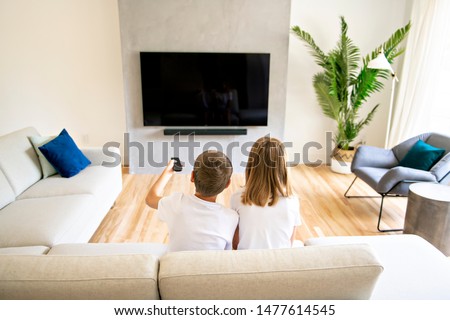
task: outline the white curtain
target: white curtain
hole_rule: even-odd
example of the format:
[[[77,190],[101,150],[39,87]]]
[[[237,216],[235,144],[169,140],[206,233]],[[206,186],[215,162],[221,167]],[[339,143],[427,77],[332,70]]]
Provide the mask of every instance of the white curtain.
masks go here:
[[[391,147],[408,138],[428,131],[439,132],[450,135],[450,102],[449,98],[450,84],[450,0],[414,0],[411,18],[412,26],[406,44],[403,68],[399,76],[400,80],[397,93],[388,145]]]

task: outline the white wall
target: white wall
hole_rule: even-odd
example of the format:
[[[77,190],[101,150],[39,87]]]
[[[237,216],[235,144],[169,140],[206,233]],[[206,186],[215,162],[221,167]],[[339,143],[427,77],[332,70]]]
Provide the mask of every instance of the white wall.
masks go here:
[[[204,148],[205,144],[212,141],[217,143],[225,152],[232,143],[238,142],[240,146],[267,134],[283,139],[285,112],[290,10],[290,0],[197,0],[193,1],[177,0],[119,0],[119,9],[126,102],[127,126],[131,142],[138,143],[145,148],[141,151],[136,147],[130,148],[129,164],[131,173],[159,173],[167,162],[163,159],[174,155],[171,145],[165,151],[164,144],[174,141],[173,136],[163,136],[163,127],[143,127],[139,55],[139,51],[242,52],[271,53],[269,100],[269,112],[268,127],[248,128],[248,136],[196,136],[195,140],[201,145],[194,149],[183,148],[180,152],[180,158],[187,163],[184,172],[189,172],[194,159]],[[244,167],[240,161],[247,161],[247,155],[236,147],[230,155],[236,172],[243,171]],[[150,164],[150,159],[159,163],[159,167]],[[184,136],[180,140],[188,142],[188,137]],[[154,143],[149,147],[148,142]]]
[[[59,133],[64,126],[80,145],[100,146],[109,141],[122,141],[125,128],[124,102],[118,12],[117,2],[112,0],[41,0],[37,1],[23,0],[0,0],[0,37],[1,41],[0,60],[0,135],[27,126],[35,126],[42,135]]]
[[[249,136],[225,138],[212,137],[224,144],[234,141],[243,142],[270,133],[294,144],[290,151],[299,153],[308,141],[317,141],[325,145],[325,132],[334,130],[333,122],[323,116],[317,104],[311,82],[313,74],[319,70],[307,49],[294,35],[289,35],[290,25],[299,25],[312,34],[319,45],[325,50],[333,48],[339,33],[339,15],[344,15],[349,25],[349,35],[365,54],[387,39],[394,30],[405,24],[408,19],[411,0],[291,0],[264,0],[150,0],[0,0],[0,38],[2,42],[0,53],[0,135],[32,124],[43,134],[56,134],[65,126],[79,143],[85,145],[101,145],[107,141],[118,141],[123,148],[126,116],[133,117],[128,119],[128,130],[142,142],[167,140],[160,131],[143,128],[139,113],[140,99],[137,52],[141,50],[230,51],[268,52],[272,53],[269,127],[251,130]],[[367,143],[381,146],[384,140],[390,85],[388,81],[383,92],[374,96],[367,106],[380,102],[381,107],[372,123],[361,136]],[[124,75],[122,69],[118,3],[125,12],[128,29],[122,29],[122,37],[126,37],[124,45]],[[324,157],[325,148],[310,155],[310,161],[317,157]],[[127,114],[125,114],[125,97],[127,101]],[[136,31],[136,35],[125,34]]]
[[[328,52],[336,45],[340,32],[340,23],[339,16],[344,16],[348,24],[348,35],[360,49],[363,56],[369,53],[375,48],[387,40],[394,31],[406,24],[409,19],[410,9],[410,1],[406,0],[299,0],[292,0],[291,15],[291,25],[297,25],[311,34],[317,44],[324,52]],[[295,35],[291,33],[289,53],[285,140],[293,142],[292,152],[302,153],[304,146],[311,141],[318,141],[324,149],[310,148],[309,160],[314,161],[318,159],[325,162],[325,131],[335,131],[335,124],[332,119],[325,118],[317,102],[312,84],[312,76],[321,70],[316,64],[307,47]],[[372,122],[361,134],[358,139],[368,144],[382,147],[384,143],[391,88],[391,83],[388,79],[382,92],[374,94],[362,109],[362,116],[379,102],[380,106]],[[401,59],[397,59],[393,67],[395,71],[400,67]]]

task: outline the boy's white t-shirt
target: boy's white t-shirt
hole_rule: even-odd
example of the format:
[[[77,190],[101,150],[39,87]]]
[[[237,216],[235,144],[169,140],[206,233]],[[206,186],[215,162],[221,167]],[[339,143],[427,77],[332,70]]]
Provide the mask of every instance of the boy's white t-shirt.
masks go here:
[[[189,195],[181,193],[175,193],[161,199],[158,204],[157,216],[163,221],[167,223],[170,238],[169,245],[169,251],[204,250],[227,250],[232,248],[232,240],[238,223],[239,217],[235,211],[227,208],[220,204],[202,200],[194,195]]]
[[[301,224],[299,202],[298,197],[280,197],[278,201],[275,205],[262,207],[254,205],[244,205],[241,201],[242,191],[232,194],[231,201],[231,208],[237,211],[239,215],[239,242],[238,249],[254,249],[277,248],[286,248],[291,247],[291,238],[293,233],[294,227]]]

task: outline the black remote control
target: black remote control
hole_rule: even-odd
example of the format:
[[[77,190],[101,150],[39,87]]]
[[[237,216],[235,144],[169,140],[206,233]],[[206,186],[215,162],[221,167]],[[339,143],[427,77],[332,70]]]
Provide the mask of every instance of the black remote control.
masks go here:
[[[180,159],[177,157],[173,157],[170,159],[173,159],[175,161],[173,169],[174,169],[174,171],[178,172],[182,171],[182,167]]]

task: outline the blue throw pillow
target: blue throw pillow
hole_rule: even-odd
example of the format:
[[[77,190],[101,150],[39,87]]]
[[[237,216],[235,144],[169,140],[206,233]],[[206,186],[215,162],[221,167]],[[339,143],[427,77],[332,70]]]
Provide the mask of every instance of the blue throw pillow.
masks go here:
[[[90,160],[83,154],[65,129],[63,129],[59,136],[47,143],[39,147],[39,149],[42,153],[58,172],[63,177],[72,177],[91,164]]]
[[[408,152],[404,158],[399,162],[399,166],[408,167],[421,170],[429,171],[438,161],[445,153],[445,149],[440,149],[428,144],[421,140],[418,140],[414,145]]]

